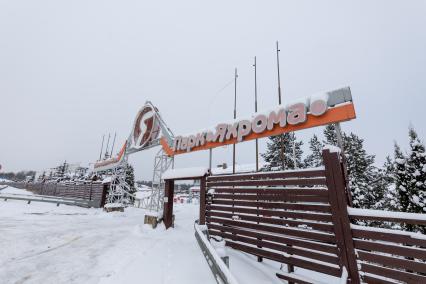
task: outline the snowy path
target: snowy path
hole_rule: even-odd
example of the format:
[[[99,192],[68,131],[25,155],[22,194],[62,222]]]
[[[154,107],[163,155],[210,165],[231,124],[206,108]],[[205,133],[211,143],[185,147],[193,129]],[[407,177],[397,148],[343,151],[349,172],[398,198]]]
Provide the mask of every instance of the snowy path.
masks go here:
[[[197,215],[198,205],[179,205],[175,206],[176,229],[165,231],[162,226],[154,230],[143,224],[143,210],[130,208],[123,213],[106,213],[99,209],[89,209],[67,206],[57,207],[53,204],[33,203],[29,205],[21,201],[1,201],[0,206],[0,275],[1,283],[150,283],[160,283],[215,283],[204,258],[199,249],[194,237],[193,223]]]

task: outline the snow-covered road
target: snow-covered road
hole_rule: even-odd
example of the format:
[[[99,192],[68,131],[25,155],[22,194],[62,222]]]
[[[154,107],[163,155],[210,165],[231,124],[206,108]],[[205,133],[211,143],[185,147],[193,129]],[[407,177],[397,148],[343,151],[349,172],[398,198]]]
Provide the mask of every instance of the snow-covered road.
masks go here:
[[[22,201],[0,201],[0,283],[147,283],[151,284],[160,283],[216,283],[194,238],[193,223],[197,216],[198,205],[175,205],[176,223],[175,229],[166,231],[161,226],[154,230],[149,226],[143,224],[144,213],[141,209],[129,208],[123,213],[106,213],[99,209],[87,209],[62,205],[57,208],[55,204],[37,203],[26,204]]]

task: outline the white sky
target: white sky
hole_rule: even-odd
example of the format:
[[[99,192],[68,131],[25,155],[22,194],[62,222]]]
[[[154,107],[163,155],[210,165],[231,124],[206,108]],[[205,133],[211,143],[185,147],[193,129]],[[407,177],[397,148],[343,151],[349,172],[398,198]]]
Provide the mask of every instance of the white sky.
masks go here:
[[[426,102],[426,1],[418,1],[160,1],[32,1],[0,0],[0,163],[5,171],[49,168],[64,161],[88,163],[98,158],[102,134],[118,131],[118,144],[122,144],[129,134],[136,112],[149,99],[156,105],[175,134],[192,132],[232,118],[233,86],[217,92],[232,79],[235,66],[239,69],[238,94],[238,115],[250,115],[253,111],[253,55],[258,57],[259,109],[268,109],[277,104],[277,89],[274,48],[276,39],[280,41],[281,77],[284,101],[300,98],[316,92],[347,85],[351,87],[358,118],[343,124],[344,131],[352,131],[364,138],[367,150],[376,156],[380,164],[393,149],[393,139],[407,147],[407,126],[412,123],[424,140],[426,133],[424,114]],[[136,165],[136,177],[148,179],[152,177],[153,156],[157,149],[136,154],[129,159]],[[176,167],[207,166],[208,151],[176,157]],[[237,145],[238,163],[254,163],[254,141]],[[214,164],[232,161],[231,147],[214,151]],[[302,131],[298,136],[306,141],[314,133],[320,133],[321,129]],[[260,150],[266,147],[263,139]]]

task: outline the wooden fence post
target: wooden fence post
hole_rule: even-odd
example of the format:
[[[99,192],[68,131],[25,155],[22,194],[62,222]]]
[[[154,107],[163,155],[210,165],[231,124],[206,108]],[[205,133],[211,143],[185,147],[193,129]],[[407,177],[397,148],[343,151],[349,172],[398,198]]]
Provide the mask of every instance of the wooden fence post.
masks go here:
[[[336,242],[339,250],[339,260],[341,268],[346,267],[348,273],[348,277],[351,283],[360,283],[360,278],[357,265],[354,244],[350,225],[350,221],[347,209],[348,203],[348,197],[346,193],[346,184],[343,171],[342,170],[340,156],[337,152],[331,152],[327,149],[322,152],[325,167],[326,179],[329,195],[329,199],[331,207],[333,224],[336,238]]]
[[[200,179],[200,205],[199,220],[199,224],[201,225],[205,225],[206,205],[206,176],[205,176]]]
[[[173,205],[174,185],[174,180],[165,180],[165,193],[164,198],[163,221],[165,225],[166,229],[167,229],[173,225]]]

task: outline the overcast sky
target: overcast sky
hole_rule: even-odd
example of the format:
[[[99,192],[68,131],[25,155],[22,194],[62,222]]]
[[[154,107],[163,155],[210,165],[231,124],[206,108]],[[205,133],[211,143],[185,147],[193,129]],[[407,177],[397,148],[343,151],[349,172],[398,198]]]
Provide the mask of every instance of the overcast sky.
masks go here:
[[[394,139],[407,148],[407,127],[412,123],[422,139],[426,139],[425,115],[426,97],[426,1],[186,1],[86,1],[42,1],[0,0],[0,163],[5,171],[28,169],[42,170],[65,161],[87,164],[98,158],[102,134],[117,131],[117,144],[122,144],[130,132],[135,115],[146,100],[151,100],[159,109],[164,119],[175,134],[190,133],[232,118],[233,100],[233,85],[219,91],[233,79],[234,68],[238,67],[238,116],[247,116],[253,112],[253,56],[258,58],[259,109],[269,109],[277,104],[277,84],[275,62],[275,40],[280,42],[281,79],[284,101],[291,100],[343,86],[351,86],[358,119],[342,124],[344,131],[352,131],[364,138],[367,151],[376,155],[379,164],[392,152]],[[135,165],[137,178],[150,179],[156,149],[134,154],[129,160]],[[175,167],[208,166],[208,151],[177,156]],[[237,163],[254,163],[254,141],[237,145]],[[232,161],[232,147],[214,150],[214,164]],[[305,141],[314,133],[321,133],[321,128],[299,132],[298,136]],[[265,149],[266,139],[261,140],[261,152]]]

